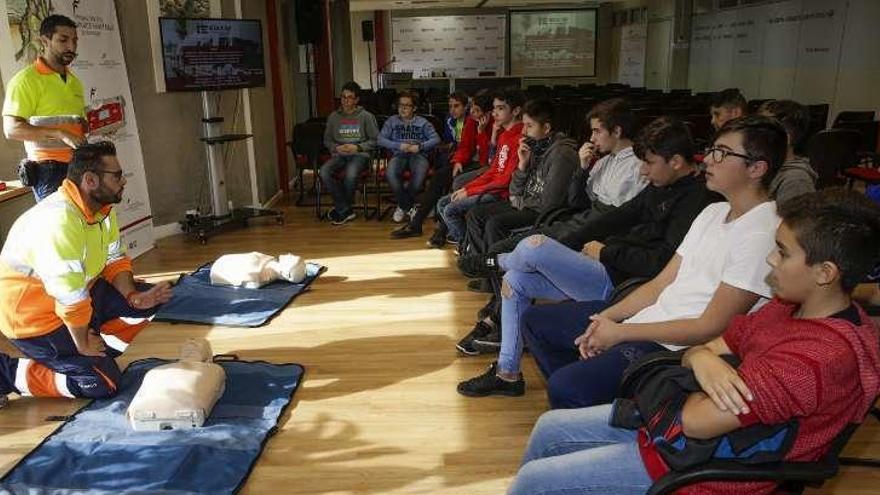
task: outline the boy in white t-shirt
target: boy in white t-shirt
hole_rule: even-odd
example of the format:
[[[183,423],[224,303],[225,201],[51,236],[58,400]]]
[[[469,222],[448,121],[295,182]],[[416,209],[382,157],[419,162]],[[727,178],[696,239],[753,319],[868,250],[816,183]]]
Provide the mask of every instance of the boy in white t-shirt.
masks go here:
[[[779,222],[773,202],[769,201],[767,188],[785,158],[787,135],[778,123],[764,117],[743,117],[729,122],[719,131],[714,144],[705,154],[707,188],[725,196],[728,202],[711,204],[696,218],[674,256],[661,273],[616,304],[606,308],[602,302],[567,303],[531,307],[522,318],[522,330],[526,343],[548,381],[548,396],[554,408],[585,407],[609,402],[614,398],[622,374],[628,365],[646,353],[704,343],[720,335],[734,315],[745,313],[772,294],[765,280],[770,267],[763,261],[774,246],[775,232]]]

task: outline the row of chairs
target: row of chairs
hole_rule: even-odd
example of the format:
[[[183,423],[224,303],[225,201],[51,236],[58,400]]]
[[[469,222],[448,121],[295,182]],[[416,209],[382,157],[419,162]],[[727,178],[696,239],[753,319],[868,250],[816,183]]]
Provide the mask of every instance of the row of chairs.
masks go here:
[[[323,147],[323,138],[326,122],[319,120],[300,123],[295,126],[292,140],[287,143],[293,154],[297,168],[296,177],[297,198],[295,204],[300,207],[309,204],[309,191],[313,196],[311,202],[316,218],[323,219],[323,210],[333,205],[323,195],[325,187],[319,174],[320,166],[330,158],[330,153]],[[387,185],[386,176],[390,154],[382,150],[376,150],[371,153],[370,165],[362,171],[358,179],[358,195],[354,206],[367,219],[376,218],[380,220],[396,205],[383,201],[391,191]],[[425,116],[438,130],[441,124],[437,118],[429,115]],[[432,178],[434,153],[428,155],[431,164],[426,182]],[[376,116],[380,126],[388,116]],[[306,188],[306,174],[311,175],[310,187]],[[334,179],[341,180],[344,172],[340,171]]]

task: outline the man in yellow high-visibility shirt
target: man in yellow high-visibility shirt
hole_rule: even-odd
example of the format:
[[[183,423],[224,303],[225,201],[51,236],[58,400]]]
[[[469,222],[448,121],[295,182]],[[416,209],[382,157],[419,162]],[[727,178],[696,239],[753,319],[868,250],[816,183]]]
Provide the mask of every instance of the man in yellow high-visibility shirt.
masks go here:
[[[23,141],[28,159],[21,164],[28,169],[28,183],[33,189],[35,197],[39,201],[58,189],[65,176],[74,148],[84,143],[87,126],[85,115],[84,90],[81,82],[69,68],[76,55],[78,41],[75,22],[69,18],[61,15],[50,15],[43,20],[40,27],[40,40],[43,47],[42,55],[35,60],[33,64],[19,71],[8,83],[2,111],[4,132],[7,139]]]
[[[126,181],[112,143],[104,141],[82,145],[76,149],[66,178],[58,190],[23,214],[13,225],[0,254],[0,330],[26,357],[19,359],[0,353],[0,406],[4,405],[7,393],[55,397],[104,397],[115,394],[121,372],[114,360],[148,323],[157,306],[171,299],[171,288],[167,282],[152,286],[134,281],[130,260],[125,254],[113,205],[120,202]]]

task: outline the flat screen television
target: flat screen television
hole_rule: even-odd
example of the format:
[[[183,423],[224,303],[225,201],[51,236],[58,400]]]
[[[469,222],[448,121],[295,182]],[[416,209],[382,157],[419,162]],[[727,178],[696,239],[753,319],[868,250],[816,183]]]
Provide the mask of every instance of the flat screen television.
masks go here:
[[[174,18],[159,17],[165,83],[167,91],[211,91],[265,86],[265,76],[261,24],[259,20],[236,19]]]

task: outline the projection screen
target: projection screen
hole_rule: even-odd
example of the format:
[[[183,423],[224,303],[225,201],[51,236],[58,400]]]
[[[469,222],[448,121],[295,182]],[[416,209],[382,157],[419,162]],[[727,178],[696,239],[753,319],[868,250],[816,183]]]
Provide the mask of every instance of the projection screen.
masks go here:
[[[595,77],[595,68],[597,13],[596,9],[556,9],[550,10],[510,11],[510,15],[508,40],[509,44],[510,75],[526,77]]]

